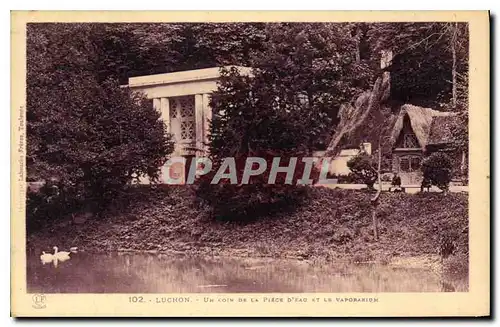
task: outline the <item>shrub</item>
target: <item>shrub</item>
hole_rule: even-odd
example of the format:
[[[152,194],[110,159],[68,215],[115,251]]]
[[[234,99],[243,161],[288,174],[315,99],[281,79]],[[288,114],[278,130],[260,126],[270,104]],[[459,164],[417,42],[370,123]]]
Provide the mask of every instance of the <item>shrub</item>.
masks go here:
[[[259,217],[280,213],[294,209],[296,206],[301,204],[303,200],[307,198],[308,190],[306,187],[293,185],[270,185],[263,183],[259,183],[243,185],[219,184],[214,185],[210,183],[209,178],[203,178],[197,183],[196,195],[212,208],[213,217],[220,220],[250,221]]]
[[[197,197],[211,206],[214,217],[235,220],[244,220],[293,207],[306,198],[307,190],[303,187],[296,185],[296,181],[302,177],[303,165],[300,158],[310,156],[310,145],[317,136],[317,129],[312,128],[318,120],[306,121],[301,108],[276,103],[273,94],[276,90],[257,72],[253,77],[241,76],[236,69],[222,70],[218,89],[212,94],[211,103],[214,113],[209,138],[210,158],[213,164],[211,172],[198,179],[195,190]],[[264,173],[250,178],[248,185],[233,185],[223,178],[217,186],[209,183],[224,159],[230,157],[235,158],[238,181],[240,184],[247,157],[266,158],[267,168]],[[294,176],[291,185],[285,183],[285,174],[279,173],[275,183],[271,185],[267,183],[272,162],[274,157],[280,157],[280,166],[286,165],[291,157],[298,157]],[[318,118],[311,114],[311,119]],[[312,176],[317,172],[313,169]]]
[[[365,153],[361,153],[356,156],[350,159],[347,163],[348,168],[352,171],[353,174],[359,178],[366,184],[369,189],[373,189],[373,186],[376,181],[378,176],[377,171],[374,167],[374,163],[371,157]]]
[[[451,179],[452,173],[452,167],[451,158],[447,154],[440,152],[434,152],[423,160],[422,164],[423,180],[422,185],[434,185],[444,191],[448,190]]]
[[[344,245],[350,242],[354,239],[355,235],[354,231],[348,227],[343,227],[336,231],[333,237],[333,241],[337,244],[340,245]]]

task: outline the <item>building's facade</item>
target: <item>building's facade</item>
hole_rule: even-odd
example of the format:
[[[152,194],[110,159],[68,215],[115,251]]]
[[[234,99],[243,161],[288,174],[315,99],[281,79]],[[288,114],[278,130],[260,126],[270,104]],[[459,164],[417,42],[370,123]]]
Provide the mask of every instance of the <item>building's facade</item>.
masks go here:
[[[210,94],[217,89],[217,82],[220,76],[220,67],[201,69],[129,78],[128,86],[131,90],[144,93],[148,99],[152,99],[154,107],[160,112],[168,132],[172,134],[175,144],[173,156],[182,156],[189,160],[197,153],[204,152],[209,130],[209,122],[212,116],[212,111],[209,105]],[[185,173],[185,168],[182,164],[172,165],[171,172],[172,178],[182,177]],[[252,69],[245,67],[235,67],[243,74],[250,74]],[[147,182],[146,178],[141,182]]]

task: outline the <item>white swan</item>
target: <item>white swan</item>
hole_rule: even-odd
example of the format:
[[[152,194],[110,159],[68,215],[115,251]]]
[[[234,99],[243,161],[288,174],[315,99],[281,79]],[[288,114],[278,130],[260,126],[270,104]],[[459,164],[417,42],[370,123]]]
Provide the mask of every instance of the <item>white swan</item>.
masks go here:
[[[58,252],[58,248],[59,247],[55,246],[53,247],[54,251],[53,257],[58,260],[62,262],[63,262],[70,259],[70,252],[64,251]]]
[[[50,263],[54,259],[53,255],[49,253],[45,253],[45,251],[42,251],[42,255],[40,257],[42,264]]]

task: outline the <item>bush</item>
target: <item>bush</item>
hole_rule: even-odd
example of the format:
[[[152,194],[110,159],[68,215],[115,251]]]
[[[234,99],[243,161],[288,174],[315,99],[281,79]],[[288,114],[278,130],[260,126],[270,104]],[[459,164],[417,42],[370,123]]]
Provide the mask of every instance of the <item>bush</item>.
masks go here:
[[[274,153],[263,153],[255,156],[266,159],[267,168],[262,174],[250,177],[248,184],[241,184],[247,156],[235,157],[236,175],[239,184],[230,184],[230,179],[221,179],[218,184],[210,184],[218,169],[217,162],[209,173],[198,178],[195,187],[195,193],[198,198],[211,207],[213,215],[216,219],[246,221],[271,214],[294,209],[299,204],[308,198],[308,188],[303,185],[297,185],[297,180],[301,179],[304,168],[301,158],[297,159],[296,168],[290,185],[285,183],[286,174],[278,173],[274,184],[268,184],[272,161],[275,156],[281,157],[280,165],[285,165],[289,162],[285,159],[288,154],[278,155]],[[317,170],[313,169],[309,178],[316,182],[320,174]]]
[[[246,220],[273,212],[292,208],[306,198],[307,190],[296,183],[301,177],[303,172],[301,158],[310,156],[308,149],[317,135],[317,130],[311,127],[318,120],[306,121],[301,108],[297,107],[290,109],[286,103],[282,109],[275,101],[273,95],[276,90],[257,71],[253,77],[241,76],[236,69],[222,70],[218,89],[212,94],[211,103],[214,113],[209,138],[210,158],[213,164],[211,172],[197,180],[196,196],[211,206],[214,217],[235,220]],[[263,174],[252,177],[247,185],[231,185],[228,180],[222,180],[217,186],[209,183],[224,159],[230,157],[235,158],[238,181],[240,184],[247,157],[266,158],[267,168]],[[291,157],[298,157],[297,164],[291,185],[285,183],[285,174],[279,173],[274,184],[267,184],[272,161],[276,157],[280,157],[280,166],[286,165]],[[310,178],[314,180],[315,169]],[[318,118],[311,114],[311,119]]]
[[[202,178],[197,184],[196,193],[197,197],[202,200],[211,207],[213,217],[219,220],[242,221],[251,221],[257,218],[292,210],[302,203],[307,198],[308,190],[305,186],[287,185],[270,185],[263,183],[259,183],[242,185],[220,184],[210,184],[210,178]]]
[[[352,173],[360,179],[366,184],[369,189],[373,189],[373,186],[376,181],[378,176],[377,171],[374,167],[374,163],[371,157],[365,153],[361,153],[356,156],[350,159],[347,163],[348,168],[352,171]]]
[[[447,154],[440,152],[435,152],[430,155],[423,160],[422,164],[423,180],[422,185],[426,186],[429,185],[434,185],[444,191],[448,190],[451,179],[452,173],[452,167],[451,158]]]

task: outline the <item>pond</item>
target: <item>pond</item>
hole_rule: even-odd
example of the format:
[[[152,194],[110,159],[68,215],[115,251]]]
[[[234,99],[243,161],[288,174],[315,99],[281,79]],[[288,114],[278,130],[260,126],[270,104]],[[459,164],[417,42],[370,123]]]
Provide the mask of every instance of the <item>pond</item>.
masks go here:
[[[463,292],[468,290],[467,276],[457,276],[443,280],[438,273],[427,269],[403,268],[386,265],[354,264],[316,264],[295,260],[174,256],[170,255],[132,254],[121,253],[105,254],[75,253],[71,255],[71,259],[64,262],[42,264],[39,255],[28,255],[27,274],[28,293],[238,293],[271,293],[326,292],[330,293],[353,292]]]

